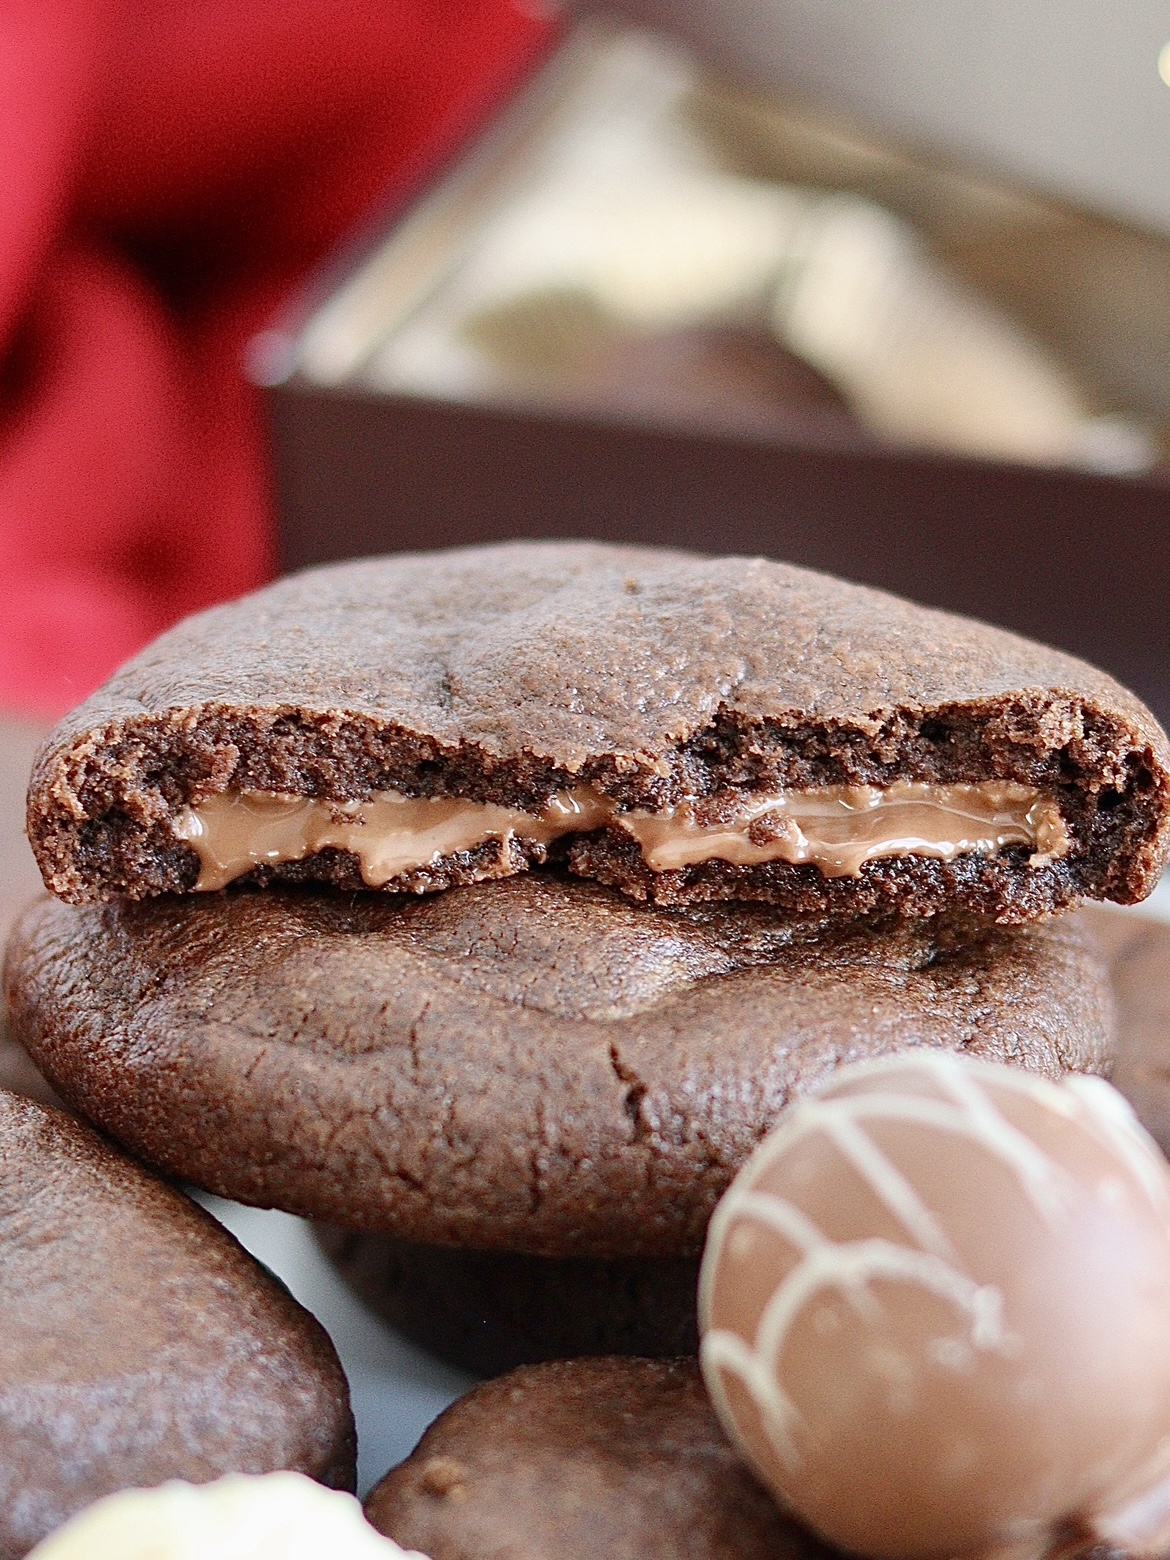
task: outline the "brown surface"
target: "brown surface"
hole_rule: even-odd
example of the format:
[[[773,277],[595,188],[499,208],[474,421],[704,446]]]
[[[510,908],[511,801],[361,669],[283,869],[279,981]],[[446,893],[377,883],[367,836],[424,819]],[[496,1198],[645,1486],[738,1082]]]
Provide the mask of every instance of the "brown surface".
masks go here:
[[[155,642],[59,726],[38,760],[30,803],[30,834],[48,885],[75,903],[128,891],[134,897],[193,886],[199,860],[172,832],[177,809],[212,792],[255,789],[353,800],[381,790],[459,795],[539,810],[552,792],[588,780],[623,804],[657,808],[726,790],[770,791],[828,784],[1013,779],[1058,797],[1075,844],[1068,857],[1034,869],[1021,848],[947,864],[916,858],[869,863],[860,880],[826,879],[812,866],[708,864],[651,876],[620,833],[607,830],[568,846],[573,869],[667,904],[709,898],[762,898],[796,913],[855,915],[893,909],[919,916],[959,899],[977,914],[1013,921],[1043,913],[1083,892],[1124,901],[1140,898],[1160,869],[1170,825],[1170,748],[1149,712],[1103,673],[1009,634],[761,559],[708,559],[674,553],[548,544],[391,558],[291,578],[241,603],[205,613]],[[418,892],[525,866],[519,848],[503,867],[495,846],[394,881]],[[360,887],[353,857],[334,851],[279,872]]]
[[[682,427],[691,425],[712,433],[838,440],[844,448],[873,444],[830,381],[781,345],[775,334],[759,323],[708,325],[652,331],[644,328],[633,331],[614,321],[588,292],[556,288],[527,294],[481,310],[465,321],[462,331],[501,374],[499,388],[507,398],[548,412],[621,421],[630,417]]]
[[[494,1374],[522,1363],[587,1354],[682,1354],[693,1350],[696,1265],[651,1259],[619,1264],[524,1258],[509,1254],[414,1246],[388,1237],[329,1229],[320,1238],[344,1276],[367,1305],[425,1348],[480,1374]],[[1088,906],[1076,913],[1098,938],[1109,959],[1118,1006],[1117,1053],[1110,1075],[1165,1151],[1170,1149],[1170,927],[1134,912]]]
[[[834,1553],[787,1519],[737,1459],[715,1420],[693,1362],[600,1358],[527,1367],[475,1389],[440,1416],[409,1460],[388,1474],[368,1497],[365,1508],[372,1524],[406,1548],[416,1548],[436,1560],[715,1560],[820,1560]]]
[[[627,1259],[551,1258],[423,1245],[318,1224],[314,1229],[319,1243],[360,1298],[400,1333],[455,1366],[481,1376],[499,1375],[519,1365],[586,1355],[682,1356],[698,1351],[696,1300],[699,1264],[696,1258],[633,1258]]]
[[[289,568],[390,551],[529,538],[589,538],[781,557],[1009,627],[1103,666],[1138,692],[1170,727],[1170,667],[1165,652],[1166,602],[1170,597],[1170,486],[1162,473],[1137,478],[939,457],[914,452],[855,448],[805,421],[762,438],[733,438],[711,427],[636,415],[607,419],[538,407],[506,409],[308,385],[295,379],[269,392],[284,559]]]
[[[117,1153],[73,1118],[0,1093],[0,1558],[13,1560],[84,1505],[114,1490],[179,1478],[201,1483],[231,1470],[256,1473],[292,1468],[342,1488],[354,1488],[354,1434],[344,1373],[322,1328],[200,1208]]]
[[[822,1080],[843,1062],[922,1043],[1011,1060],[1047,1073],[1105,1066],[1112,1045],[1113,1007],[1105,966],[1071,917],[1020,929],[997,928],[961,946],[935,921],[800,943],[769,911],[710,906],[686,914],[633,905],[601,886],[535,873],[422,898],[270,890],[76,907],[44,898],[18,922],[4,972],[14,1031],[64,1097],[150,1163],[223,1195],[418,1241],[562,1256],[694,1256],[717,1197],[788,1099]]]

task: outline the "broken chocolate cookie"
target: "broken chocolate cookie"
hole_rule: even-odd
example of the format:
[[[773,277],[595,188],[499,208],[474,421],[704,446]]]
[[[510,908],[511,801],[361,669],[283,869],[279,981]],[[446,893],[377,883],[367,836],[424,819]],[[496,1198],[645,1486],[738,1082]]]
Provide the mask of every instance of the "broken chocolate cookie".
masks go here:
[[[1170,748],[1153,715],[1103,672],[1015,635],[778,562],[593,544],[520,543],[370,560],[313,570],[186,621],[151,645],[57,727],[37,761],[29,794],[28,831],[48,888],[73,903],[288,879],[421,893],[560,861],[635,898],[670,906],[716,899],[762,901],[793,915],[928,915],[951,909],[1008,922],[1026,921],[1086,896],[1132,903],[1150,891],[1165,858],[1170,818]]]

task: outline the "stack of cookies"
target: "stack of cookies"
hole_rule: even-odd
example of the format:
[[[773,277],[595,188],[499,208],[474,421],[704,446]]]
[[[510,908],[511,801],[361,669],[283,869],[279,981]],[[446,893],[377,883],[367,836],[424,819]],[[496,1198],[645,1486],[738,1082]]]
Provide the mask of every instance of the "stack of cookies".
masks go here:
[[[693,1352],[697,1260],[713,1205],[786,1104],[846,1062],[925,1045],[1011,1062],[1048,1074],[1108,1069],[1115,1020],[1107,969],[1077,918],[1057,915],[1084,897],[1133,903],[1155,885],[1170,838],[1170,747],[1150,712],[1102,672],[1010,634],[771,561],[586,544],[512,545],[375,560],[312,571],[180,624],[59,725],[39,756],[29,792],[28,833],[52,896],[27,911],[11,941],[5,979],[15,1033],[65,1100],[149,1165],[222,1195],[309,1216],[364,1295],[418,1340],[483,1373],[566,1354]]]

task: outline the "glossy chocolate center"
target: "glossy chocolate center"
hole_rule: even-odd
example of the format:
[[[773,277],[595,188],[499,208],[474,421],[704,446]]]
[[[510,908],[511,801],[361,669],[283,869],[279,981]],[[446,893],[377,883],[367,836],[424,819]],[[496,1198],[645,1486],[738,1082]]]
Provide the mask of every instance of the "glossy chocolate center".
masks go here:
[[[265,792],[222,793],[183,810],[176,821],[176,834],[195,848],[201,860],[199,890],[215,890],[259,865],[301,860],[329,847],[351,852],[358,860],[364,881],[373,888],[447,857],[496,841],[504,852],[512,839],[545,846],[566,835],[610,827],[632,836],[652,872],[674,871],[714,859],[747,866],[775,861],[812,864],[828,877],[857,876],[866,862],[885,857],[916,856],[947,860],[970,854],[994,855],[1006,846],[1027,846],[1032,866],[1041,866],[1067,853],[1071,842],[1057,803],[1029,787],[1001,780],[970,784],[897,783],[887,788],[843,786],[690,802],[665,811],[621,810],[609,797],[589,785],[555,794],[539,813],[457,798],[418,799],[387,791],[368,800],[341,803]]]

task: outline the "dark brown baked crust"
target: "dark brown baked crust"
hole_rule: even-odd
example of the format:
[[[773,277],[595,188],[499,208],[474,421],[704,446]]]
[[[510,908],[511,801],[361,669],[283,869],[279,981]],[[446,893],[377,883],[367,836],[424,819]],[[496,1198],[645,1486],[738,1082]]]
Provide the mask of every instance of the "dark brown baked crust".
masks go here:
[[[497,1376],[520,1365],[581,1356],[616,1355],[671,1357],[697,1353],[698,1258],[554,1258],[422,1244],[320,1224],[313,1229],[319,1244],[360,1299],[400,1333],[451,1364],[479,1376]]]
[[[380,1532],[437,1560],[596,1560],[829,1560],[833,1552],[787,1517],[742,1464],[717,1423],[694,1362],[598,1358],[525,1367],[477,1388],[451,1406],[430,1428],[410,1458],[385,1476],[366,1500],[367,1517]]]
[[[148,648],[58,726],[39,755],[29,792],[28,831],[47,886],[69,902],[190,890],[199,872],[196,855],[172,830],[179,809],[223,790],[263,790],[349,801],[392,789],[412,795],[455,795],[538,810],[554,791],[588,781],[624,805],[656,809],[730,789],[761,791],[844,783],[1020,781],[1058,798],[1075,845],[1050,866],[1030,867],[1022,849],[945,866],[925,859],[869,862],[859,881],[826,879],[812,866],[705,866],[651,875],[619,830],[564,843],[574,870],[667,905],[721,897],[764,900],[798,914],[868,914],[876,905],[918,916],[960,899],[971,912],[1013,922],[1049,912],[1081,894],[1130,902],[1150,891],[1166,854],[1170,821],[1170,748],[1153,715],[1109,677],[1072,658],[1001,631],[780,563],[588,544],[523,544],[384,558],[312,571],[183,623]],[[516,848],[504,864],[494,844],[394,880],[400,890],[423,892],[523,868],[545,853]],[[258,874],[360,887],[355,859],[336,851]]]
[[[46,898],[28,909],[14,929],[4,973],[13,1032],[61,1096],[152,1164],[226,1196],[418,1241],[559,1256],[696,1256],[713,1204],[789,1098],[817,1084],[842,1063],[916,1044],[960,1048],[1050,1073],[1107,1066],[1114,1016],[1106,968],[1074,918],[959,935],[939,920],[802,939],[767,910],[707,905],[685,913],[634,905],[602,886],[536,873],[423,898],[268,890],[74,907]]]
[[[151,1486],[175,1477],[201,1483],[233,1470],[257,1473],[293,1468],[342,1489],[354,1487],[354,1430],[345,1377],[329,1340],[314,1319],[202,1209],[119,1154],[77,1120],[13,1095],[0,1093],[0,1504],[0,1558],[14,1560],[74,1513],[101,1496],[129,1486]]]

